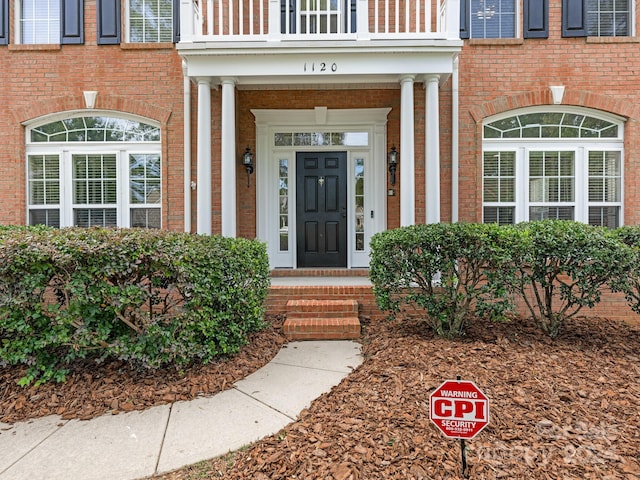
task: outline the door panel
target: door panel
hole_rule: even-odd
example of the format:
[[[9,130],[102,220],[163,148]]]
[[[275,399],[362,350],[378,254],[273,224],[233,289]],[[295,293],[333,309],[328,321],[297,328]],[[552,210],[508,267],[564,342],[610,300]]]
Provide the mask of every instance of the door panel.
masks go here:
[[[315,152],[311,153],[298,153],[296,158],[297,174],[297,197],[296,201],[297,229],[297,266],[301,268],[306,267],[346,267],[347,261],[347,192],[346,171],[347,157],[346,152]]]

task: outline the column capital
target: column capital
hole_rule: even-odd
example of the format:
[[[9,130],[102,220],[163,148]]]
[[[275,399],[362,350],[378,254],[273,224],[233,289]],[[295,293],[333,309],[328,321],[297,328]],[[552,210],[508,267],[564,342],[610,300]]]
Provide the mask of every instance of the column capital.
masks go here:
[[[425,75],[424,78],[424,88],[427,88],[428,83],[438,83],[439,85],[440,79],[440,75],[436,74],[431,74],[429,75]]]
[[[221,77],[220,80],[220,84],[223,85],[230,85],[234,86],[236,85],[238,80],[237,79],[236,77]]]
[[[208,85],[210,88],[211,86],[211,79],[208,77],[196,77],[195,79],[198,85]]]
[[[406,83],[409,82],[414,83],[415,81],[415,75],[413,75],[407,74],[409,75],[404,75],[400,77],[400,84]]]

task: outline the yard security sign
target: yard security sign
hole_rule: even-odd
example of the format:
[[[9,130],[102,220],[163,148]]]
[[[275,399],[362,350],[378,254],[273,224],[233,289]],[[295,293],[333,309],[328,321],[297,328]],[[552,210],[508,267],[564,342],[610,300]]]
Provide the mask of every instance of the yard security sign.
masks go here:
[[[444,435],[451,438],[472,439],[485,427],[489,424],[489,399],[473,382],[460,380],[447,380],[438,387],[430,396],[430,419]]]

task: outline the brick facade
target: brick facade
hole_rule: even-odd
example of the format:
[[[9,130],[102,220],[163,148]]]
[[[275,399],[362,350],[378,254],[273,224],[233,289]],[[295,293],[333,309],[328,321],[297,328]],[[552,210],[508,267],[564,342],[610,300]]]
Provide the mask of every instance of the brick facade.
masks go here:
[[[481,165],[481,122],[489,116],[520,108],[554,104],[548,86],[559,85],[566,87],[562,105],[585,107],[618,115],[626,119],[624,153],[624,215],[626,224],[636,224],[640,222],[638,187],[640,140],[639,122],[640,118],[640,92],[638,88],[638,65],[640,61],[640,45],[637,37],[601,37],[561,38],[561,1],[551,1],[549,9],[549,39],[467,40],[459,58],[460,86],[460,221],[480,221],[482,216]],[[636,14],[636,32],[640,25]]]
[[[183,222],[183,185],[182,180],[183,162],[183,78],[180,58],[173,45],[154,45],[143,49],[118,46],[98,46],[89,41],[84,45],[43,46],[15,45],[0,48],[0,200],[3,206],[0,218],[1,224],[24,224],[26,220],[26,192],[25,129],[21,123],[48,115],[86,108],[82,91],[98,91],[95,109],[132,114],[160,122],[163,139],[162,150],[164,168],[163,175],[163,225],[170,229],[181,229]],[[87,23],[86,31],[96,31]],[[87,16],[86,23],[91,22],[91,17]]]
[[[86,36],[84,45],[16,45],[0,46],[0,203],[0,224],[24,224],[26,220],[25,122],[49,115],[85,109],[83,91],[98,91],[95,109],[132,114],[153,120],[161,124],[163,169],[162,218],[164,228],[181,231],[184,226],[184,157],[183,118],[184,98],[182,60],[174,44],[146,44],[96,45],[95,1],[86,1],[84,24]],[[482,153],[482,122],[487,117],[519,108],[553,104],[549,85],[565,86],[563,105],[584,107],[617,115],[626,118],[624,144],[624,216],[626,225],[640,223],[640,45],[637,37],[561,38],[561,1],[551,0],[549,10],[549,39],[466,40],[459,58],[459,221],[480,221],[482,217],[481,163]],[[284,89],[244,87],[236,90],[236,150],[239,159],[248,142],[255,145],[256,127],[250,109],[309,109],[323,105],[330,109],[391,107],[387,127],[387,149],[400,144],[400,85],[345,86],[335,87],[317,85],[313,87]],[[440,113],[441,220],[452,220],[452,80],[450,76],[441,80],[439,101]],[[415,122],[415,209],[417,223],[423,222],[426,216],[425,191],[425,90],[419,79],[414,88]],[[221,187],[219,178],[221,141],[221,89],[211,90],[212,176],[212,232],[221,232]],[[244,168],[237,162],[237,234],[244,237],[256,237],[256,181],[247,188]],[[192,177],[196,181],[197,88],[191,85],[191,125]],[[387,196],[387,228],[400,225],[400,196]],[[192,192],[192,220],[196,222],[195,193]],[[399,182],[402,157],[401,153],[396,191],[403,189]],[[640,26],[636,16],[636,32]]]

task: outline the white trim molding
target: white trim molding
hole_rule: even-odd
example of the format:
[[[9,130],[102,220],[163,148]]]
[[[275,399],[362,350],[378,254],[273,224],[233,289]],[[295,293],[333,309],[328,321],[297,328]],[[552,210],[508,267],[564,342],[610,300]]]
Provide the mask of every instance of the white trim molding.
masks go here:
[[[287,110],[255,109],[251,111],[255,117],[256,125],[257,238],[267,243],[271,268],[296,268],[295,234],[289,234],[287,250],[280,249],[279,195],[278,184],[280,161],[288,163],[289,232],[295,232],[295,160],[297,151],[332,151],[339,150],[348,152],[348,197],[350,203],[354,197],[353,186],[355,182],[354,166],[357,159],[362,159],[366,162],[365,179],[365,251],[355,249],[353,231],[349,231],[347,268],[368,267],[368,242],[373,234],[386,229],[386,122],[391,108],[335,109],[318,106],[313,109],[301,110]],[[280,147],[275,145],[275,133],[291,133],[296,132],[368,132],[368,145],[297,146]],[[354,206],[349,203],[349,209]]]

